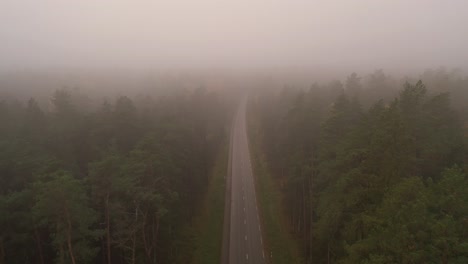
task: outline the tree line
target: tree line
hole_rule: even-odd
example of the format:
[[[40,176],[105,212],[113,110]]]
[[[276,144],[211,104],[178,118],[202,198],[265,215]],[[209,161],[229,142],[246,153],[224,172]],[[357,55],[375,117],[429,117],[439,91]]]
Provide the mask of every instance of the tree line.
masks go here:
[[[185,263],[191,252],[190,235],[185,232],[195,214],[205,190],[213,160],[225,136],[228,105],[219,94],[200,89],[163,95],[153,99],[147,96],[142,104],[122,95],[111,101],[106,99],[98,108],[86,109],[75,100],[72,91],[65,89],[56,90],[50,101],[41,105],[33,98],[26,102],[0,100],[0,234],[0,263]]]
[[[273,95],[259,92],[252,98],[250,105],[250,115],[260,134],[262,150],[275,180],[283,195],[283,206],[289,229],[296,236],[305,263],[466,263],[468,259],[468,188],[466,146],[466,113],[468,82],[466,78],[455,82],[452,77],[430,79],[431,88],[426,88],[422,81],[406,82],[397,89],[398,82],[389,83],[383,71],[378,71],[369,77],[366,85],[357,74],[350,75],[344,85],[337,81],[324,85],[315,84],[309,89],[284,89]],[[434,80],[439,80],[438,87],[434,86]],[[435,72],[426,72],[426,77]]]

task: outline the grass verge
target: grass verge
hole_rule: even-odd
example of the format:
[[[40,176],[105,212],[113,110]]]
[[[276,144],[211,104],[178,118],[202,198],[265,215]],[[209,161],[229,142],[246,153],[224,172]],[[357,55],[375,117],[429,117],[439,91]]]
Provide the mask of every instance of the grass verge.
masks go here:
[[[225,143],[218,156],[214,167],[212,173],[205,198],[202,207],[202,212],[199,217],[195,220],[195,224],[196,228],[195,233],[195,247],[192,262],[194,264],[220,264],[223,231],[224,215],[225,187],[225,176],[227,172],[228,156],[229,143]]]
[[[253,169],[256,183],[256,191],[259,204],[263,230],[263,237],[265,240],[265,252],[268,257],[269,263],[273,264],[296,263],[302,263],[296,241],[294,240],[287,227],[282,208],[282,195],[276,183],[269,172],[268,165],[261,150],[259,142],[261,141],[261,134],[254,118],[248,118],[248,128],[249,144]]]

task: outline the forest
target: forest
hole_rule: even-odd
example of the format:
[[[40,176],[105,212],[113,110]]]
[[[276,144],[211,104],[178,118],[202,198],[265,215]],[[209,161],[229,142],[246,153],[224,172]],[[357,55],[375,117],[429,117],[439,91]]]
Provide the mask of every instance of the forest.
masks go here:
[[[468,78],[442,68],[437,70],[428,70],[416,78],[397,79],[379,70],[362,77],[353,72],[344,81],[333,81],[326,84],[314,84],[308,88],[286,87],[275,92],[259,89],[251,99],[249,114],[252,126],[250,131],[259,135],[261,150],[276,184],[280,191],[285,223],[295,239],[304,263],[468,263],[468,180],[467,176],[468,102]]]
[[[24,101],[9,98],[0,100],[0,263],[73,263],[185,263],[190,256],[193,245],[191,234],[186,232],[200,205],[214,160],[228,133],[227,117],[230,111],[230,105],[220,93],[202,88],[167,93],[156,97],[142,96],[136,99],[125,96],[116,96],[91,107],[75,89],[62,88],[49,95],[49,100],[38,100],[34,98]]]

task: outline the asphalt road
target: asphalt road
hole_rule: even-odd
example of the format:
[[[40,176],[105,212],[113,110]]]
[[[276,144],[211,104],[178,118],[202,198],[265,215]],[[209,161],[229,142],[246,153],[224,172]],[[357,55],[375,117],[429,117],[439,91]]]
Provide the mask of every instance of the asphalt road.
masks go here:
[[[260,264],[265,263],[265,255],[263,247],[263,240],[261,234],[261,227],[260,223],[253,177],[252,172],[246,127],[246,100],[243,100],[237,112],[231,132],[230,162],[229,169],[230,181],[227,188],[230,194],[230,209],[228,219],[224,224],[230,227],[225,226],[225,233],[229,231],[229,238],[225,234],[224,242],[224,246],[228,252],[223,252],[223,263],[235,264],[248,263]]]

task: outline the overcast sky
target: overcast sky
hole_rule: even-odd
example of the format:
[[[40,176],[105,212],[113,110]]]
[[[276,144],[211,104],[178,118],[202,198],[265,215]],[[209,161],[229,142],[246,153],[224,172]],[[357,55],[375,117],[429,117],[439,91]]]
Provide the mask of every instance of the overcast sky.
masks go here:
[[[468,68],[468,0],[242,0],[0,0],[0,70],[70,67],[251,67],[305,67],[311,66],[346,67],[359,69],[384,68],[420,68],[444,66]]]

